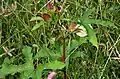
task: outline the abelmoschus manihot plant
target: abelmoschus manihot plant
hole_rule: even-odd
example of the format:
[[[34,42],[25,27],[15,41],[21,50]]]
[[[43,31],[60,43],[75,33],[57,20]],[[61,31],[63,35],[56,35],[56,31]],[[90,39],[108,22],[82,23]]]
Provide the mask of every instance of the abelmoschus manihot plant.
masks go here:
[[[41,46],[39,51],[33,56],[32,49],[32,47],[27,46],[23,47],[23,51],[22,52],[25,58],[25,62],[24,64],[16,65],[12,64],[10,59],[5,57],[4,62],[2,65],[2,67],[0,70],[0,76],[4,77],[5,76],[9,74],[14,74],[18,72],[20,73],[20,78],[23,79],[27,79],[31,77],[34,79],[40,79],[42,78],[42,74],[46,72],[43,71],[48,70],[53,71],[57,73],[62,71],[64,74],[64,79],[66,79],[67,75],[67,71],[69,66],[69,59],[75,56],[75,58],[78,54],[76,51],[80,45],[84,43],[88,43],[87,41],[88,39],[90,43],[98,49],[99,47],[99,45],[97,41],[96,32],[95,33],[93,26],[92,28],[92,24],[98,24],[106,26],[114,26],[114,24],[113,23],[109,21],[105,21],[98,19],[92,19],[88,16],[93,12],[94,12],[94,9],[88,9],[84,12],[82,16],[81,16],[76,19],[70,20],[72,19],[66,20],[65,20],[66,18],[61,15],[63,13],[55,12],[57,8],[52,7],[49,9],[49,6],[47,6],[49,10],[53,10],[52,11],[47,11],[45,8],[45,12],[39,12],[41,13],[41,17],[36,15],[31,18],[30,21],[34,23],[36,23],[35,24],[31,30],[34,34],[34,32],[41,29],[44,30],[43,36],[45,36],[48,31],[52,32],[52,34],[48,35],[49,39],[49,41],[47,37],[45,40],[46,40],[42,46]],[[39,63],[39,59],[43,57],[47,57],[47,59],[48,63],[44,63],[44,64]],[[64,21],[67,21],[67,23],[64,23]],[[50,29],[51,30],[48,29],[52,27],[52,30]],[[51,6],[51,5],[53,6],[55,5],[49,4]],[[55,35],[51,35],[54,34],[55,32]],[[48,46],[50,45],[51,47]],[[36,63],[33,63],[34,62]]]

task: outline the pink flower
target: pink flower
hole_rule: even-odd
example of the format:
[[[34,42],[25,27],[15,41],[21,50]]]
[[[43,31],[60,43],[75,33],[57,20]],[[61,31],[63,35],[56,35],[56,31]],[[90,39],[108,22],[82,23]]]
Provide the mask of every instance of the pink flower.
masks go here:
[[[53,79],[56,75],[56,73],[55,72],[51,72],[48,76],[47,79]]]

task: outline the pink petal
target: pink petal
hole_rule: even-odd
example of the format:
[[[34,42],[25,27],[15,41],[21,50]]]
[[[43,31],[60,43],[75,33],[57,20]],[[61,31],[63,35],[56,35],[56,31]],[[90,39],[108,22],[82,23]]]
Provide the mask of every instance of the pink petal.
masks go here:
[[[55,72],[51,72],[48,76],[48,78],[46,79],[53,79],[55,77],[56,73]]]

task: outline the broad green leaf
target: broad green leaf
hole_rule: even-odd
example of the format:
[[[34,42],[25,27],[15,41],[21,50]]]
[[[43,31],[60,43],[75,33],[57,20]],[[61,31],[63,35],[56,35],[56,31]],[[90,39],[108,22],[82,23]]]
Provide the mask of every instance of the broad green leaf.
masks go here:
[[[43,46],[39,52],[38,51],[34,58],[36,59],[42,57],[48,57],[53,60],[55,60],[59,58],[60,57],[62,56],[58,53],[57,54],[57,50],[56,53],[52,50],[49,49],[45,46]]]
[[[45,65],[43,64],[39,64],[37,68],[35,73],[36,75],[36,79],[42,79],[42,72],[45,68]]]
[[[22,51],[22,52],[26,59],[26,61],[31,61],[32,59],[32,53],[31,52],[32,48],[28,46],[24,46],[23,50]]]
[[[38,17],[33,17],[29,20],[32,21],[39,20],[43,20],[43,18],[36,16]]]
[[[32,77],[32,79],[41,79],[36,77],[38,76],[36,74],[37,68],[36,71],[34,70],[29,78]],[[40,72],[39,75],[40,77]]]
[[[73,55],[72,53],[70,57],[82,57],[83,56],[83,52],[79,51],[74,52]]]
[[[98,19],[99,20],[93,19],[89,19],[89,17],[88,16],[95,10],[93,9],[87,9],[84,13],[83,15],[79,20],[80,23],[85,24],[98,24],[106,26],[110,25],[108,26],[115,26],[114,23],[113,23],[110,21],[106,21]]]
[[[69,42],[67,48],[68,48],[67,51],[67,57],[65,61],[66,61],[66,71],[68,69],[69,65],[69,60],[72,54],[73,56],[77,47],[84,43],[86,43],[86,40],[89,38],[85,37],[83,38],[79,38],[75,40],[69,40]],[[75,56],[78,54],[79,55],[81,53],[79,53],[75,54]]]
[[[9,74],[14,74],[18,72],[24,72],[29,70],[33,70],[34,69],[32,57],[31,50],[33,48],[26,46],[25,46],[22,51],[24,56],[25,56],[26,60],[26,63],[25,63],[21,65],[15,65],[11,64],[11,61],[7,58],[5,58],[3,64],[2,63],[2,68],[0,70],[0,74],[1,72],[0,76],[5,76]]]
[[[83,25],[86,29],[88,33],[88,38],[91,43],[98,48],[98,44],[96,35],[94,31],[95,30],[91,28],[89,24],[83,24]]]
[[[20,79],[30,79],[28,77],[24,75],[24,71],[22,74],[21,72]]]
[[[40,23],[38,23],[33,27],[31,31],[33,31],[39,28],[39,27],[44,25],[44,21],[40,21]]]
[[[53,53],[55,52],[51,53],[51,59],[53,60],[57,60],[58,58],[63,57],[58,53]]]
[[[84,43],[86,43],[86,41],[88,38],[87,37],[81,38],[82,37],[78,38],[79,39],[69,41],[67,48],[69,48],[67,50],[68,54],[74,49]]]
[[[21,79],[29,79],[31,77],[33,79],[32,76],[32,75],[34,72],[34,70],[32,69],[28,69],[30,70],[27,70],[21,73],[20,78]]]
[[[0,79],[4,78],[3,77],[2,72],[0,72]]]
[[[60,44],[60,42],[59,44],[56,40],[54,46],[55,48],[57,53],[61,54],[62,50],[62,46]]]
[[[46,67],[47,69],[51,69],[56,70],[57,69],[61,69],[65,67],[65,63],[61,62],[56,60],[57,61],[53,61],[47,64]]]
[[[37,53],[34,58],[36,59],[42,57],[50,57],[51,55],[50,56],[51,50],[46,47],[46,45],[43,45],[40,51],[38,52]]]
[[[8,75],[9,74],[13,74],[17,72],[17,65],[3,65],[1,69],[0,70],[1,75],[2,77]]]
[[[9,64],[11,65],[7,64],[2,65],[2,68],[0,69],[0,73],[2,73],[1,76],[5,76],[9,74],[13,74],[19,72],[27,71],[28,70],[33,69],[32,63],[28,63],[30,62],[26,63],[22,65],[15,65]]]
[[[71,42],[70,49],[67,51],[69,52],[75,48],[79,45],[79,42],[76,40],[72,40]]]
[[[105,26],[109,26],[107,25],[111,26],[115,26],[114,23],[113,23],[110,21],[99,20],[91,19],[87,19],[83,21],[83,24],[99,24]]]
[[[38,52],[37,53],[34,58],[36,59],[42,57],[49,57],[50,56],[46,50],[42,49]]]
[[[88,19],[89,15],[94,11],[94,7],[93,9],[87,9],[84,13],[82,17],[82,20]]]

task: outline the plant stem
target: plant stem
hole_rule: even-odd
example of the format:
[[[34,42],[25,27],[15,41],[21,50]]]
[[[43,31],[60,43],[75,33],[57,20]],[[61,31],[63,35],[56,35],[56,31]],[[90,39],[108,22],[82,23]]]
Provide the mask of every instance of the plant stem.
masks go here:
[[[65,52],[66,48],[65,43],[65,38],[63,38],[63,54],[62,58],[64,63],[65,63]]]
[[[63,39],[63,54],[62,58],[64,63],[65,63],[65,60],[66,56],[65,58],[66,51],[66,47],[65,40],[65,36],[63,35],[64,36]],[[64,71],[64,79],[66,79],[66,68]]]

